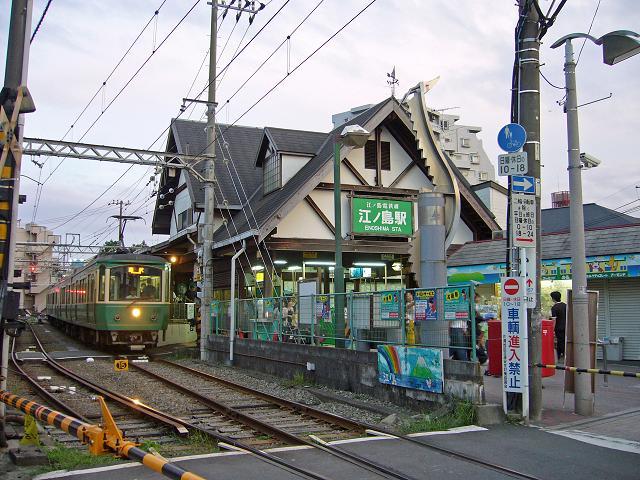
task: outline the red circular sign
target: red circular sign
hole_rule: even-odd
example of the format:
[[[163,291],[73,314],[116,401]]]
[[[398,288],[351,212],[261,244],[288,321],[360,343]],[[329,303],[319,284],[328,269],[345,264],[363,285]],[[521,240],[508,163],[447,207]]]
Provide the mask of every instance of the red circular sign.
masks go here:
[[[509,279],[505,281],[504,286],[504,290],[506,294],[510,295],[514,295],[518,293],[519,289],[519,285],[516,279]]]

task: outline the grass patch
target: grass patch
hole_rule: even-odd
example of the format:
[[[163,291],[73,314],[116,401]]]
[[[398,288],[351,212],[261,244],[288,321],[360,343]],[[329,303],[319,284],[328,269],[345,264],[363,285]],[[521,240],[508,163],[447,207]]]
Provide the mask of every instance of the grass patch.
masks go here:
[[[457,402],[452,411],[439,417],[434,417],[427,415],[423,418],[404,423],[400,427],[401,432],[404,434],[434,431],[440,431],[473,424],[475,421],[475,412],[473,404],[469,402]]]
[[[61,445],[51,447],[42,447],[46,452],[49,462],[49,466],[38,467],[36,474],[43,473],[54,470],[74,470],[78,469],[99,467],[111,465],[122,462],[122,460],[112,455],[104,455],[96,456],[89,454],[87,450],[66,447]]]
[[[209,453],[218,452],[219,448],[216,441],[211,437],[199,431],[195,431],[186,438],[187,443],[192,446],[196,450],[201,451],[201,453]]]
[[[291,380],[287,380],[283,382],[286,387],[299,387],[303,386],[307,383],[305,380],[304,374],[300,372],[296,372]]]

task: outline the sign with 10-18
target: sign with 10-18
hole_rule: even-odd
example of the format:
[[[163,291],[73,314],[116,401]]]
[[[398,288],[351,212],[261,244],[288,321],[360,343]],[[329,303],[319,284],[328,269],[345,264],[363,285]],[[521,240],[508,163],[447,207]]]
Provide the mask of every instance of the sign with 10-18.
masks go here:
[[[514,153],[502,154],[498,156],[498,172],[499,176],[523,175],[528,173],[528,168],[527,153],[523,151]]]

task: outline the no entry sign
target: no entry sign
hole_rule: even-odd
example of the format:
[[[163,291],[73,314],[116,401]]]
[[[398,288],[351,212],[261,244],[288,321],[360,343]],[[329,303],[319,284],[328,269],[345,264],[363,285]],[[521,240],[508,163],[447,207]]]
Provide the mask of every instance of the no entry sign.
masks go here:
[[[516,295],[518,292],[520,288],[519,281],[514,278],[510,278],[504,281],[504,292],[509,295]]]

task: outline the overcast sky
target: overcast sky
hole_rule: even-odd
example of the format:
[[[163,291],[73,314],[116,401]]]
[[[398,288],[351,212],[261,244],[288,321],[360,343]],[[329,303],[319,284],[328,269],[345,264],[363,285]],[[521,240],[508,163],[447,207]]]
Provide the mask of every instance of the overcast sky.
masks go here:
[[[479,126],[485,149],[494,162],[499,152],[496,140],[497,131],[509,120],[510,88],[517,9],[513,0],[379,0],[238,122],[242,124],[326,131],[331,128],[331,115],[362,104],[377,102],[390,95],[386,75],[395,66],[399,82],[397,97],[422,80],[440,76],[440,82],[428,95],[428,104],[434,108],[458,107],[449,111],[461,116],[460,123]],[[202,0],[165,43],[158,45],[196,0],[167,0],[145,32],[66,138],[77,141],[156,47],[154,56],[82,139],[86,142],[148,149],[179,112],[180,105],[195,80],[191,98],[205,88],[208,60],[195,78],[209,47],[209,6]],[[163,0],[124,1],[54,0],[31,48],[28,84],[38,109],[27,117],[26,136],[60,140]],[[580,108],[581,149],[602,160],[602,166],[583,173],[584,201],[599,203],[622,211],[640,206],[640,169],[637,155],[640,55],[612,67],[602,64],[601,48],[588,42],[584,48],[577,69],[579,105],[613,94],[613,98]],[[291,38],[289,52],[284,46],[219,114],[219,122],[233,122],[282,77],[354,15],[369,0],[326,0]],[[67,159],[45,183],[35,221],[55,228],[97,198],[129,167],[122,165]],[[616,29],[640,30],[640,9],[636,0],[570,0],[548,33],[541,48],[542,73],[555,85],[563,87],[563,50],[549,47],[558,38],[571,32],[587,32],[600,2],[591,33],[596,37]],[[118,211],[107,203],[118,198],[133,201],[127,213],[145,216],[146,221],[127,226],[127,242],[164,240],[150,235],[153,204],[148,169],[136,165],[81,216],[55,229],[57,234],[81,233],[83,243],[117,238],[117,231],[106,230],[108,217]],[[291,0],[228,70],[219,87],[218,100],[221,106],[252,72],[316,5],[318,0]],[[568,189],[565,114],[557,102],[565,93],[542,80],[542,157],[543,207],[549,207],[551,191]],[[221,25],[218,42],[219,68],[227,64],[246,31],[245,44],[286,1],[272,0],[249,28],[245,17],[236,25],[232,14]],[[29,198],[21,207],[20,218],[24,224],[33,219],[37,183],[23,178],[21,189]],[[23,173],[43,182],[59,164],[61,159],[49,158],[41,169],[25,156]],[[0,9],[0,39],[2,59],[6,54],[9,8]],[[35,0],[33,26],[37,23],[47,0]],[[200,119],[204,111],[199,107],[182,118]],[[152,148],[165,149],[165,135]],[[545,12],[552,2],[541,0]],[[583,42],[574,42],[577,54]]]

